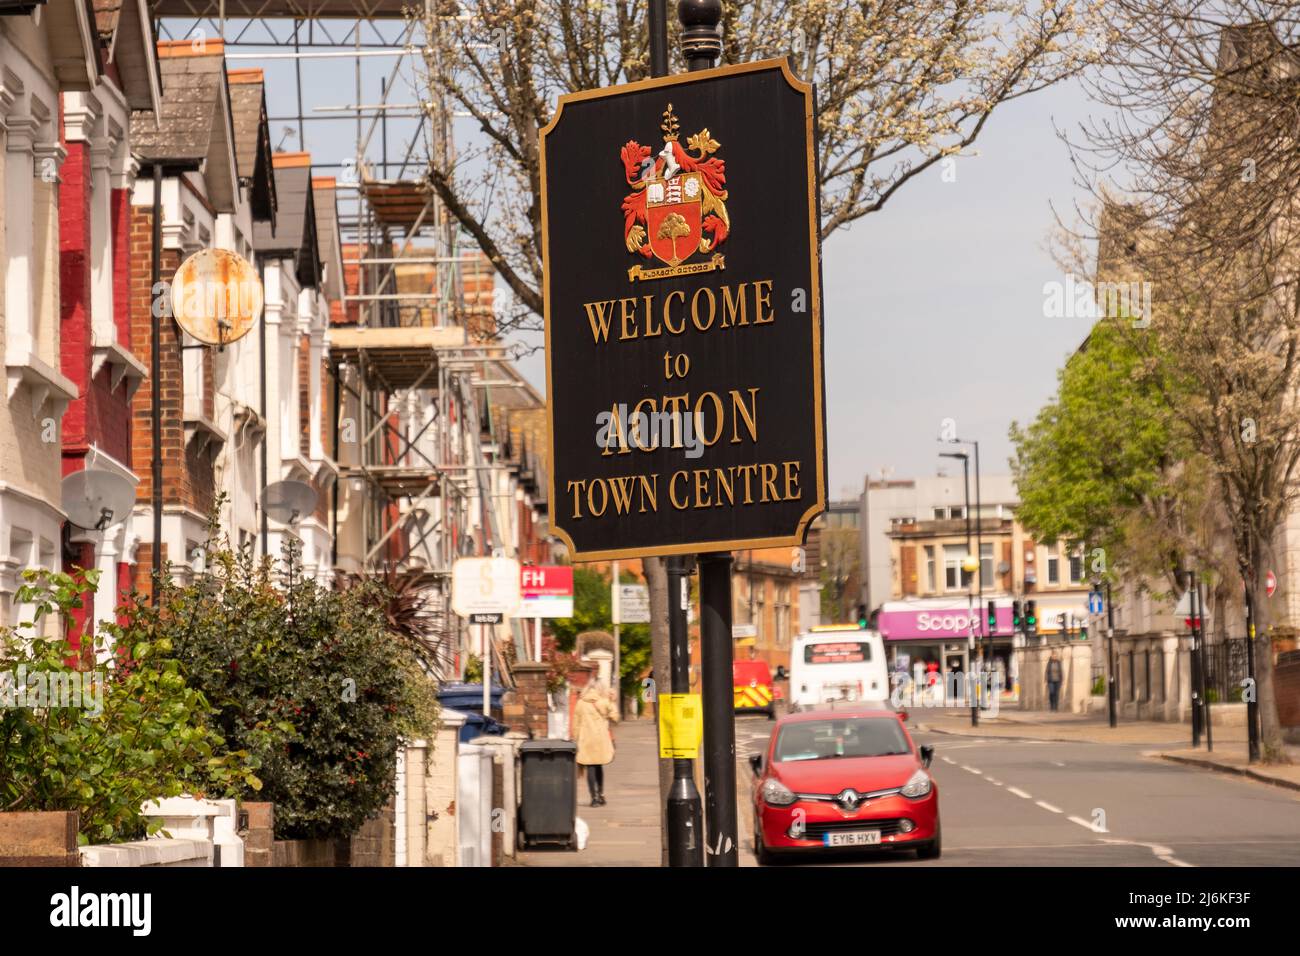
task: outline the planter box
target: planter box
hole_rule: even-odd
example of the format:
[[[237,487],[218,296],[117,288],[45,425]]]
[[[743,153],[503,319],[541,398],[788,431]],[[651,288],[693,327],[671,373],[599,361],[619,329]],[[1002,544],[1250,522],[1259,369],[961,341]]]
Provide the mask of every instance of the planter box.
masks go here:
[[[0,867],[76,867],[80,865],[77,840],[79,814],[75,811],[52,811],[48,812],[0,812]]]

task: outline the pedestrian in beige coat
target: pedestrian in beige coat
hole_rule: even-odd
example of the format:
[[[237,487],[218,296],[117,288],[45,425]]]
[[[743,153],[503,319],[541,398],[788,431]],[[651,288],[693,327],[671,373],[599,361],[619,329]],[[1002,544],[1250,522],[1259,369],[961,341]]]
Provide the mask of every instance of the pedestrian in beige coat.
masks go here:
[[[604,766],[614,760],[614,744],[610,724],[618,719],[617,709],[611,701],[611,696],[602,683],[593,681],[585,690],[575,708],[574,723],[574,736],[577,746],[576,763],[586,768],[586,777],[591,799],[591,806],[603,806],[606,802],[603,792]]]

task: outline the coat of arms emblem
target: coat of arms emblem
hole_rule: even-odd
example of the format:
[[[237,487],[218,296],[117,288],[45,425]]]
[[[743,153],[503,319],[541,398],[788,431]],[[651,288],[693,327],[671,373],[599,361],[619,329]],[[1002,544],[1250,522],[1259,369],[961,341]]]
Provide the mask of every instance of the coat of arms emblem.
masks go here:
[[[730,223],[726,208],[725,161],[713,155],[720,148],[707,127],[688,139],[684,148],[679,141],[679,124],[670,103],[662,115],[663,148],[658,152],[631,140],[620,150],[626,179],[633,191],[623,201],[625,244],[628,252],[665,263],[664,267],[648,269],[638,264],[629,269],[629,280],[647,279],[709,271],[725,267],[724,257],[715,251],[729,235]],[[688,262],[696,255],[710,257]]]

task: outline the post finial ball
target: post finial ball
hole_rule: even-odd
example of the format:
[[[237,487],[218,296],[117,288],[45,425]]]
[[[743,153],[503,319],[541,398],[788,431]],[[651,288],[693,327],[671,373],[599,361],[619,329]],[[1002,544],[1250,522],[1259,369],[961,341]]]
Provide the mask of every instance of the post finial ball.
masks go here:
[[[722,0],[679,0],[678,7],[678,17],[681,25],[688,28],[699,26],[710,28],[716,28],[721,21],[723,10]]]
[[[679,22],[682,26],[681,49],[690,71],[711,68],[722,55],[722,31],[720,26],[723,12],[722,0],[679,0],[677,8]]]

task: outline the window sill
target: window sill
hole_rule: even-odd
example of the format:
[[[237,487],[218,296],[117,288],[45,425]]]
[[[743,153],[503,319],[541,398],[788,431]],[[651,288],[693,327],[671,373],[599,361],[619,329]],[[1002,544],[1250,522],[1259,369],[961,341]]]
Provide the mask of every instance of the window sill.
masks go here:
[[[126,399],[130,401],[148,374],[147,366],[126,349],[116,342],[93,346],[92,369],[92,377],[97,376],[104,366],[108,365],[110,369],[110,390],[115,392],[122,381],[126,379]]]
[[[227,434],[216,425],[212,420],[201,414],[187,413],[184,422],[187,446],[193,442],[197,442],[200,453],[209,448],[218,453],[224,446],[227,440]]]
[[[7,378],[7,396],[11,402],[24,386],[31,391],[32,419],[38,418],[43,407],[49,403],[56,419],[61,419],[69,403],[80,395],[75,383],[33,354],[8,352],[5,359]]]

